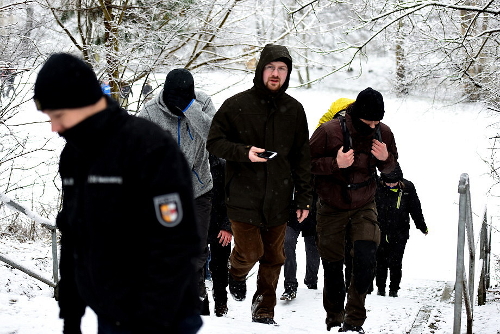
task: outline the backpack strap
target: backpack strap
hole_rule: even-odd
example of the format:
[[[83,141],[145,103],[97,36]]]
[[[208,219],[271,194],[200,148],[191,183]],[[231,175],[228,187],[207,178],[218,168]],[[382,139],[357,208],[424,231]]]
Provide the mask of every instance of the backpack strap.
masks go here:
[[[348,129],[346,123],[345,116],[341,115],[338,116],[338,117],[340,125],[342,130],[343,136],[343,152],[345,153],[349,151],[352,147],[352,137],[351,137]]]
[[[348,129],[346,124],[346,120],[344,115],[339,115],[334,118],[338,118],[342,130],[343,136],[343,152],[346,153],[351,147],[352,149],[352,137],[351,137]],[[379,142],[383,142],[381,132],[380,125],[377,125],[373,138],[379,141]]]
[[[376,128],[376,131],[374,135],[374,139],[375,139],[382,143],[383,141],[382,142],[382,137],[380,127],[380,123],[379,123]]]
[[[334,182],[338,183],[342,185],[342,196],[347,203],[351,203],[351,199],[347,191],[348,190],[354,190],[362,188],[367,186],[371,183],[375,181],[377,176],[375,171],[371,178],[363,182],[359,183],[353,183],[351,184],[344,181],[335,180]],[[335,118],[338,118],[342,130],[343,136],[343,152],[345,153],[349,151],[352,147],[352,138],[347,127],[346,122],[345,116],[339,113]],[[382,142],[382,138],[381,133],[380,126],[377,126],[374,136],[374,138],[381,142]],[[342,170],[342,173],[347,181],[349,178],[349,172],[347,168]]]

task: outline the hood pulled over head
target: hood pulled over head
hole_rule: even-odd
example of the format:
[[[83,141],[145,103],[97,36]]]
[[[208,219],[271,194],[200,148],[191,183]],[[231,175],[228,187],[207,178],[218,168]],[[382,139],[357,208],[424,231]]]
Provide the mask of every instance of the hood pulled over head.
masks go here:
[[[278,45],[272,44],[267,44],[262,51],[256,68],[254,80],[254,86],[260,89],[267,89],[264,84],[263,79],[263,75],[264,67],[271,62],[276,61],[282,61],[287,65],[288,69],[288,74],[286,79],[282,86],[278,92],[285,92],[289,85],[290,76],[292,69],[292,59],[288,50],[285,46]]]

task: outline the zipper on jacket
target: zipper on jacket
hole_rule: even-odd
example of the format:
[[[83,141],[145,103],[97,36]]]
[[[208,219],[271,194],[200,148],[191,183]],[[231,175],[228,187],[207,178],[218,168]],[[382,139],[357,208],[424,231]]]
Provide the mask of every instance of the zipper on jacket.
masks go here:
[[[195,99],[192,99],[188,105],[186,106],[184,110],[182,110],[183,113],[187,111],[193,103],[194,103]]]
[[[181,144],[181,117],[178,116],[178,124],[177,128],[178,128],[177,134],[178,140],[178,145],[180,148]]]
[[[182,117],[178,116],[178,124],[177,128],[178,128],[177,132],[178,142],[179,148],[181,145],[181,121]],[[191,132],[188,124],[186,124],[186,129],[188,134],[192,141],[194,138]]]
[[[186,124],[186,125],[187,132],[189,136],[193,141],[194,139],[194,138],[191,133],[190,131],[189,124]]]
[[[203,185],[204,185],[204,183],[199,176],[199,175],[195,170],[193,167],[192,171],[196,177],[199,183]]]

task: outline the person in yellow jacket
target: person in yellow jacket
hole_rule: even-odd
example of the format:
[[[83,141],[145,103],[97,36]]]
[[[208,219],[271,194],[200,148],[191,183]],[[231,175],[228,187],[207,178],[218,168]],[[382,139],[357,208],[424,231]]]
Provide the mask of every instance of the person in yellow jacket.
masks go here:
[[[333,102],[327,112],[321,117],[317,126],[315,127],[317,128],[322,124],[331,120],[341,111],[345,111],[347,107],[355,101],[354,99],[344,98],[339,98]]]

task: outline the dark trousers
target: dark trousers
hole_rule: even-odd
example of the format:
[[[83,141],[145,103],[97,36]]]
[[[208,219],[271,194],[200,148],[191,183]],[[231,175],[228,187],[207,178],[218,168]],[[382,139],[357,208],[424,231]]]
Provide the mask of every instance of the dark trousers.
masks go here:
[[[195,199],[195,207],[199,230],[201,238],[201,246],[200,246],[203,251],[201,255],[196,262],[196,267],[198,275],[199,289],[200,297],[204,298],[206,296],[205,277],[205,264],[208,257],[208,232],[210,221],[210,215],[212,204],[212,192],[210,191],[196,198]]]
[[[101,317],[98,317],[98,334],[133,334],[133,331],[129,328],[123,328],[123,326],[119,326],[105,318]]]
[[[325,204],[320,200],[317,206],[317,221],[318,249],[323,262],[324,273],[324,307],[327,312],[327,318],[340,319],[344,316],[343,322],[356,326],[362,326],[366,318],[365,299],[368,288],[373,280],[376,260],[376,248],[380,241],[380,231],[377,221],[377,213],[374,201],[356,210],[339,210]],[[353,245],[353,258],[351,283],[347,292],[347,301],[343,311],[339,310],[339,305],[343,304],[345,297],[345,287],[343,273],[343,263],[345,255],[345,244],[346,237]],[[333,264],[325,267],[325,263]]]
[[[348,289],[349,288],[352,277],[352,272],[353,258],[351,254],[353,253],[353,243],[349,241],[351,240],[346,240],[345,251],[345,257],[344,261],[345,269],[345,281],[346,289]],[[371,279],[370,282],[367,293],[371,293],[373,290],[373,279]],[[375,272],[373,272],[373,276],[375,276]]]
[[[178,334],[193,334],[197,333],[203,324],[200,315],[193,315],[188,317],[187,317],[180,322],[176,328],[172,328],[166,329],[165,333]],[[103,317],[98,316],[98,330],[97,334],[136,334],[140,331],[134,331],[130,328],[126,328],[123,326],[118,325],[111,321]]]
[[[231,226],[234,238],[234,247],[230,257],[230,267],[229,272],[236,281],[244,280],[255,264],[259,261],[259,267],[257,279],[257,289],[252,300],[252,316],[256,318],[274,318],[274,308],[276,304],[276,290],[281,268],[285,261],[284,248],[284,244],[286,224],[274,227],[264,228],[245,223],[237,222],[231,220]]]
[[[343,275],[343,270],[344,262],[343,260],[332,262],[322,259],[322,263],[324,272],[323,304],[327,314],[327,322],[331,322],[344,323],[344,307],[346,292]]]
[[[213,238],[210,242],[211,259],[209,263],[209,267],[211,274],[213,285],[213,295],[214,301],[216,305],[221,304],[227,304],[227,291],[226,289],[228,285],[228,262],[231,251],[231,244],[226,245],[228,246],[223,246],[219,243],[219,239]]]
[[[389,290],[397,292],[400,288],[400,284],[402,276],[402,265],[403,257],[407,241],[407,239],[399,239],[395,240],[382,240],[377,252],[376,282],[377,288],[380,290],[385,290],[388,273],[388,269],[390,273],[390,279]]]
[[[297,242],[300,232],[288,226],[287,225],[284,246],[286,259],[284,265],[284,284],[285,290],[290,290],[297,291],[298,283],[296,276],[297,269],[296,252],[296,248]],[[320,259],[314,235],[304,237],[306,256],[306,272],[304,282],[305,285],[317,284]]]

